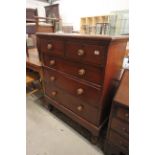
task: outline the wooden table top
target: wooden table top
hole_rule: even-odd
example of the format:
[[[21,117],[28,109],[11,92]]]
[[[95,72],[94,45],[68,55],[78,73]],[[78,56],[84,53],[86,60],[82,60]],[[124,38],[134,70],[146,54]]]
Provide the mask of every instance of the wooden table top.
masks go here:
[[[115,96],[114,99],[114,101],[120,104],[127,106],[129,106],[129,71],[127,70],[126,69],[123,75],[119,86]]]

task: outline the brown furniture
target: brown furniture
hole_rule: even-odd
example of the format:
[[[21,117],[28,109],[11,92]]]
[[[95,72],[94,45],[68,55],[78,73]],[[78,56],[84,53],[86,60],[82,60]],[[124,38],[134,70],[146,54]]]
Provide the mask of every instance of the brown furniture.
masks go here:
[[[38,52],[36,45],[37,44],[36,37],[36,32],[54,32],[55,30],[55,22],[58,22],[59,20],[59,5],[50,5],[51,10],[52,8],[51,12],[55,12],[56,14],[56,16],[51,17],[53,18],[45,17],[38,17],[38,12],[36,8],[26,8],[26,33],[28,34],[28,38],[26,44],[26,52],[27,56],[26,63],[26,67],[37,72],[39,72],[40,75],[41,73],[41,65],[42,67],[40,60]],[[48,9],[48,6],[44,8],[47,10],[46,14],[49,13]],[[28,40],[30,42],[31,46],[31,48],[28,44]],[[40,21],[41,20],[43,21]]]
[[[28,68],[34,71],[39,73],[40,74],[41,74],[42,66],[42,64],[40,60],[39,55],[37,48],[33,48],[31,49],[27,49],[28,51],[28,56],[26,58],[26,68]]]
[[[29,95],[34,93],[40,90],[41,90],[41,86],[39,80],[40,82],[40,78],[39,74],[36,73],[38,72],[34,72],[28,69],[26,69],[26,95]]]
[[[125,52],[126,44],[128,40],[128,36],[121,37],[95,36],[75,34],[59,34],[37,33],[38,45],[38,49],[41,55],[41,60],[43,64],[43,81],[45,97],[48,102],[87,129],[92,133],[92,141],[96,140],[99,134],[101,128],[105,122],[108,114],[110,110],[110,101],[109,97],[111,86],[112,80],[116,73],[120,70]]]
[[[113,101],[109,122],[107,136],[104,148],[105,155],[128,155],[129,153],[129,71],[127,70],[125,70],[118,89]]]
[[[26,23],[30,22],[28,23],[32,22],[35,22],[35,16],[38,16],[38,12],[36,8],[26,8]]]
[[[34,88],[30,90],[32,91],[26,94],[31,94],[31,93],[36,91],[39,90],[34,87],[34,81],[35,83],[40,81],[39,78],[42,74],[42,69],[41,60],[40,62],[38,51],[36,47],[36,35],[35,35],[37,30],[36,23],[36,18],[35,18],[38,14],[37,9],[27,8],[26,11],[26,31],[27,35],[26,44],[26,87],[29,88]]]
[[[50,18],[48,17],[40,17],[39,18],[37,9],[30,8],[26,8],[26,32],[29,33],[31,32],[32,34],[38,32],[54,32],[55,30],[55,23],[60,21],[59,20],[59,19],[55,17]]]
[[[42,66],[41,62],[39,58],[38,52],[36,48],[33,48],[28,50],[28,54],[29,54],[26,59],[26,88],[29,88],[26,90],[30,90],[27,92],[27,96],[29,93],[29,95],[36,92],[37,91],[42,89],[41,84],[42,70]]]
[[[52,18],[46,17],[38,17],[38,13],[37,9],[30,8],[26,8],[26,31],[28,38],[27,36],[26,47],[26,56],[27,54],[26,63],[27,72],[26,79],[26,83],[28,87],[29,83],[35,82],[36,84],[36,77],[35,79],[33,75],[34,74],[36,75],[35,71],[36,72],[39,73],[39,76],[42,77],[42,64],[40,60],[39,54],[36,46],[37,42],[36,37],[36,32],[54,32],[56,27],[56,22],[59,22],[58,16],[53,16]],[[59,13],[58,6],[59,5],[54,6],[52,5],[54,9],[52,10],[55,11],[57,6],[57,14]],[[37,77],[37,81],[39,82],[40,85],[40,79],[39,81]],[[31,71],[35,72],[32,74],[30,71]],[[28,73],[30,72],[30,74]],[[33,92],[35,92],[34,90]]]
[[[26,26],[26,32],[28,36],[26,42],[26,55],[27,53],[26,62],[26,68],[27,68],[39,73],[40,75],[41,71],[41,66],[42,68],[41,62],[40,60],[38,51],[36,45],[36,34],[37,30],[35,22],[36,22],[36,20],[35,16],[39,15],[38,14],[37,9],[27,8],[26,11],[26,23],[29,23]],[[31,45],[31,46],[29,45],[30,43]],[[33,23],[32,25],[30,24]]]

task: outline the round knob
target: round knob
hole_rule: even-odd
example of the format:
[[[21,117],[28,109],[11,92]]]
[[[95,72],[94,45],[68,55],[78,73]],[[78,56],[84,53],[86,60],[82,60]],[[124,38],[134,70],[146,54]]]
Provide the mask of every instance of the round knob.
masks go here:
[[[84,92],[85,91],[81,88],[78,88],[77,91],[77,95],[82,95]]]
[[[84,55],[84,50],[80,49],[77,51],[78,56],[80,56]]]
[[[55,60],[51,60],[50,63],[50,65],[54,65],[55,64]]]
[[[57,94],[57,92],[56,91],[52,91],[52,95],[54,98]]]
[[[96,50],[94,51],[94,55],[100,55],[100,51]]]
[[[50,77],[51,81],[54,81],[56,79],[54,78],[56,77],[52,76]]]
[[[83,75],[85,74],[85,69],[79,69],[78,74],[82,76]]]
[[[83,106],[81,105],[77,107],[78,112],[79,111],[82,111],[83,110]]]
[[[52,49],[52,44],[48,44],[47,46],[48,50]]]

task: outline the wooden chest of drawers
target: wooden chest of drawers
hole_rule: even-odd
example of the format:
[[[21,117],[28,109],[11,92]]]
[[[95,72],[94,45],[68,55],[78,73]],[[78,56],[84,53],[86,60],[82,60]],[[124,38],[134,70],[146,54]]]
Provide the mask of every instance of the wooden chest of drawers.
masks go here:
[[[60,110],[87,129],[92,133],[93,137],[97,137],[101,128],[103,125],[109,111],[110,104],[109,95],[110,92],[112,79],[121,67],[126,48],[128,37],[111,37],[97,36],[79,35],[63,34],[59,34],[37,33],[38,45],[38,49],[41,56],[41,60],[43,63],[43,76],[45,97],[52,105]]]
[[[126,70],[123,75],[121,82],[114,99],[110,116],[108,129],[107,136],[104,149],[106,155],[128,155],[129,153],[129,89],[129,75],[128,70]]]

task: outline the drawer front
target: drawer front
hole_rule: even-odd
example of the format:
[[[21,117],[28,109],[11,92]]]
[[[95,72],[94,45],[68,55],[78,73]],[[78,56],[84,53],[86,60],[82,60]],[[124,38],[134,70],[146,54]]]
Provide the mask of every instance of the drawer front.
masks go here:
[[[77,98],[83,100],[83,101],[88,103],[92,105],[92,106],[99,107],[99,101],[101,94],[101,89],[90,86],[80,82],[81,81],[74,80],[76,79],[69,78],[58,72],[52,69],[48,69],[44,68],[44,73],[45,81],[51,88],[54,84],[55,85],[64,90],[75,96]]]
[[[125,150],[125,151],[121,149],[117,146],[111,143],[107,140],[106,140],[104,144],[104,154],[107,155],[129,155],[129,151],[127,150]]]
[[[127,139],[129,136],[129,124],[122,121],[116,118],[112,118],[111,127],[112,129],[116,131],[120,134],[126,137]]]
[[[52,56],[48,55],[44,54],[46,55],[43,55],[43,57],[44,65],[49,67],[52,68],[56,69],[60,71],[77,77],[81,79],[83,79],[96,84],[100,85],[102,84],[102,80],[103,74],[102,68],[94,67],[92,67],[77,63],[69,62],[67,60],[56,58]]]
[[[118,134],[113,131],[110,131],[109,136],[109,141],[111,141],[111,142],[119,147],[124,150],[127,151],[129,150],[129,141],[122,137]]]
[[[63,40],[49,39],[45,40],[47,39],[43,39],[42,41],[41,39],[41,51],[47,53],[54,54],[52,55],[64,56],[64,41]]]
[[[51,88],[48,84],[45,83],[45,92],[47,95],[48,96],[53,100],[69,109],[81,117],[92,123],[97,125],[98,111],[97,109],[76,98],[72,95],[71,95],[59,88],[53,85]]]
[[[121,119],[127,121],[129,121],[129,110],[125,108],[119,107],[117,107],[116,112],[116,116]]]
[[[105,58],[106,48],[105,46],[97,45],[85,44],[73,42],[68,42],[70,43],[66,43],[66,56],[69,58],[83,62],[91,63],[99,65],[103,65],[105,62]]]

